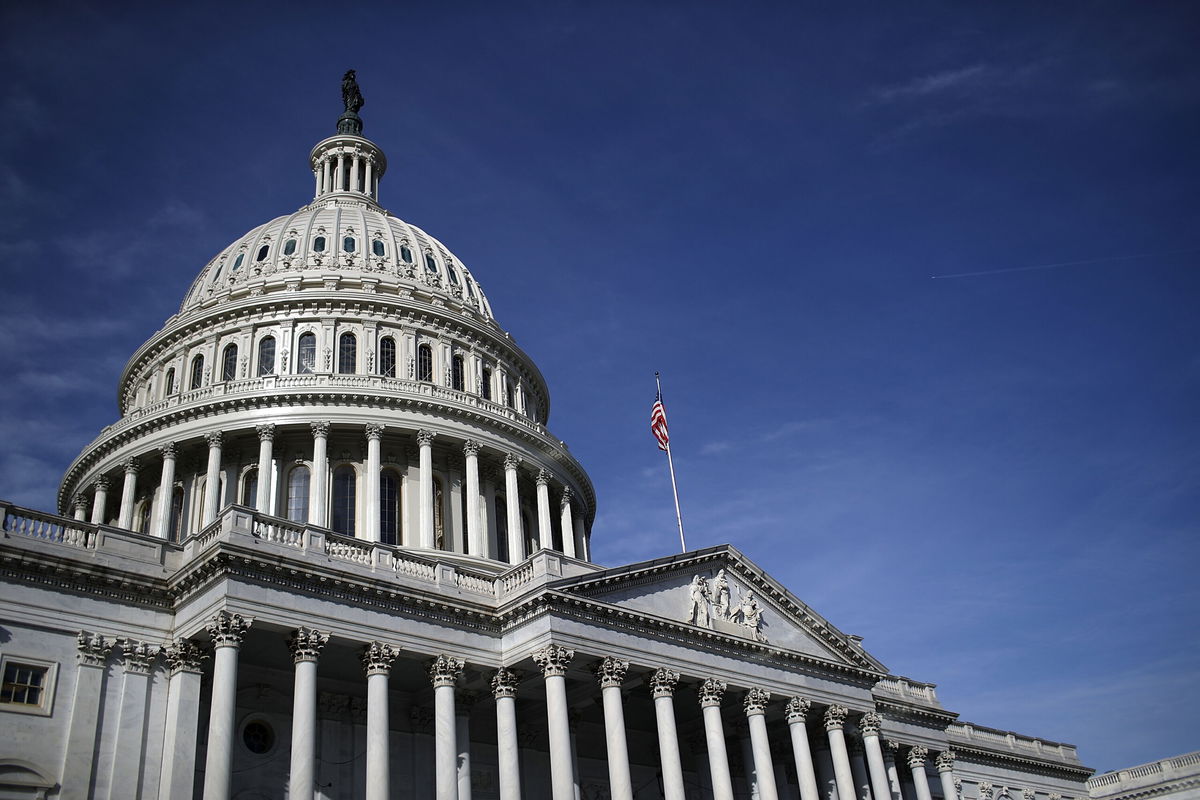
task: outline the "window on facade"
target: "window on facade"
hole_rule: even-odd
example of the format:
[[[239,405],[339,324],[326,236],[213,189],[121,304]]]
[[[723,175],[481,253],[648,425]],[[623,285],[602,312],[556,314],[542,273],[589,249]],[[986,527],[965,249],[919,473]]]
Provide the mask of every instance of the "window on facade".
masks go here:
[[[228,344],[223,351],[222,366],[222,381],[229,381],[234,380],[237,376],[237,369],[238,349],[236,344]]]
[[[497,559],[504,562],[509,562],[507,526],[507,510],[504,496],[498,494],[495,499],[494,510],[496,522],[496,543]]]
[[[444,493],[441,479],[435,476],[433,480],[432,497],[434,524],[434,543],[435,549],[448,550],[444,516]]]
[[[509,408],[515,408],[515,397],[514,388],[511,382],[506,381],[505,385],[506,403]]]
[[[413,260],[413,255],[411,249],[406,245],[402,245],[400,249],[401,258],[404,262],[412,264]]]
[[[486,400],[492,400],[492,370],[488,367],[483,367],[481,377],[481,395]]]
[[[0,688],[0,703],[38,708],[43,707],[50,669],[48,666],[23,663],[16,661],[7,661],[4,666],[3,682]]]
[[[203,380],[204,362],[203,355],[197,355],[192,359],[191,366],[189,388],[194,390],[200,388]]]
[[[314,252],[321,253],[325,251],[326,247],[326,238],[323,236],[319,236],[314,239],[312,248]]]
[[[298,522],[306,522],[308,514],[310,486],[310,472],[308,467],[303,465],[297,465],[289,471],[287,485],[287,519]]]
[[[375,256],[382,257],[385,255],[385,249],[383,241],[380,239],[374,239],[372,245],[372,251]]]
[[[417,380],[431,382],[433,379],[433,368],[432,349],[429,344],[421,344],[418,348]]]
[[[380,340],[379,351],[379,366],[380,374],[385,377],[396,378],[396,341],[391,337],[385,337]]]
[[[267,257],[269,250],[269,245],[264,245],[260,247],[256,256],[256,262],[260,262],[264,261]]]
[[[296,248],[297,240],[293,238],[289,238],[284,245],[283,251],[284,255],[294,255]]]
[[[242,489],[240,503],[245,506],[252,508],[257,508],[258,478],[258,473],[257,468],[252,468],[245,473],[242,483]]]
[[[214,273],[212,279],[214,283],[219,279],[223,271],[224,263],[223,261],[221,264],[219,264]]]
[[[524,536],[525,549],[526,554],[531,554],[536,552],[540,547],[537,532],[530,524],[528,514],[522,510],[520,517]]]
[[[452,357],[451,380],[451,384],[453,389],[460,391],[464,391],[464,360],[462,355],[456,355]]]
[[[465,278],[465,286],[467,293],[469,297],[474,298],[475,294],[473,283],[469,278]]]
[[[258,346],[258,376],[271,375],[275,373],[275,355],[276,343],[274,337],[268,336],[261,339]]]
[[[428,252],[425,255],[425,267],[428,272],[433,273],[437,273],[437,266],[432,253]]]
[[[355,239],[352,237],[348,236],[343,238],[343,242],[342,244],[344,252],[351,253],[355,251],[356,246]]]
[[[310,332],[302,334],[299,338],[298,342],[297,365],[297,372],[303,374],[309,374],[315,372],[316,344],[316,335]]]
[[[447,271],[450,281],[454,285],[460,285],[459,277],[457,272],[453,266],[448,266]]]
[[[166,374],[165,383],[165,397],[174,394],[176,390],[176,382],[175,384],[176,374],[174,368],[169,368]]]
[[[381,472],[380,479],[380,531],[381,541],[386,544],[398,544],[401,530],[402,509],[401,500],[401,479],[395,470],[386,469]]]
[[[335,532],[350,536],[354,536],[355,528],[356,488],[356,476],[353,467],[344,464],[335,470],[333,476],[333,489],[331,513],[331,526]]]
[[[237,271],[242,265],[244,261],[245,255],[244,253],[239,253],[234,263],[231,271]]]
[[[184,492],[182,486],[176,486],[172,493],[170,516],[168,528],[168,536],[171,541],[180,541],[181,537],[183,515],[184,499]]]
[[[143,533],[149,533],[151,519],[152,503],[148,498],[140,506],[137,511],[137,517],[134,524],[134,530]]]
[[[350,333],[345,333],[340,338],[339,343],[338,366],[338,373],[349,374],[356,372],[356,361],[357,347],[355,334]]]

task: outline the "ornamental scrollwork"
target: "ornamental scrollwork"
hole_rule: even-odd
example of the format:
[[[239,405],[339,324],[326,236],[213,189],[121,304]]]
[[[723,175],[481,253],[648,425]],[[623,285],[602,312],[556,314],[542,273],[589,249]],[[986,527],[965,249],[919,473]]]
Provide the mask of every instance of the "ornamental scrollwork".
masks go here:
[[[880,732],[882,724],[882,717],[875,711],[865,713],[860,719],[858,725],[860,731],[863,736],[877,736]]]
[[[426,447],[431,446],[433,441],[437,434],[428,430],[422,429],[418,431],[416,436],[419,446]]]
[[[1035,800],[1036,792],[1033,788],[1025,788],[1022,792],[1022,796],[1023,800]]]
[[[463,452],[466,457],[477,457],[481,449],[481,445],[478,441],[472,440],[467,440],[463,446]]]
[[[804,723],[811,708],[811,701],[806,698],[795,696],[789,699],[785,707],[786,719],[789,724],[799,722]]]
[[[77,655],[79,664],[86,666],[103,667],[114,645],[113,641],[105,639],[102,635],[95,634],[85,631],[80,631],[77,635]]]
[[[917,770],[924,770],[928,755],[928,748],[918,745],[910,748],[907,757],[907,762],[910,769]]]
[[[153,663],[161,651],[162,647],[142,641],[125,638],[119,638],[116,643],[121,652],[120,660],[125,671],[140,674],[147,674],[151,671]]]
[[[310,428],[313,438],[326,438],[329,432],[331,423],[327,421],[316,421],[310,423]]]
[[[444,654],[440,654],[428,663],[428,671],[432,682],[435,688],[446,687],[453,687],[464,668],[465,662],[461,659]]]
[[[215,615],[206,623],[206,627],[212,639],[214,647],[239,647],[254,619],[222,610]]]
[[[260,442],[265,441],[273,441],[275,433],[275,425],[270,423],[255,426],[255,430]]]
[[[376,675],[387,675],[394,661],[400,655],[400,650],[394,646],[377,641],[373,641],[363,649],[360,657],[367,676]]]
[[[386,426],[378,423],[367,423],[365,426],[366,439],[371,440],[380,440]]]
[[[496,671],[491,680],[493,694],[495,698],[515,698],[520,676],[515,671],[502,667]]]
[[[321,651],[329,638],[329,634],[311,628],[299,627],[293,633],[288,642],[289,648],[296,663],[307,662],[315,662],[318,658]]]
[[[546,678],[558,676],[564,676],[569,665],[575,654],[573,650],[556,645],[550,644],[532,654],[533,659],[542,670]]]
[[[624,681],[630,665],[628,661],[622,660],[612,656],[605,656],[597,665],[595,669],[596,674],[602,688],[620,687]]]
[[[215,431],[204,434],[204,438],[208,447],[211,449],[221,447],[223,443],[223,432],[219,431]]]
[[[936,767],[939,772],[953,771],[955,758],[955,752],[951,750],[945,750],[938,754],[935,761]]]
[[[649,676],[648,682],[652,691],[652,697],[656,699],[664,697],[672,697],[680,677],[680,673],[661,666]]]
[[[536,486],[548,486],[550,482],[550,473],[543,468],[538,470],[535,479]]]
[[[988,782],[979,782],[978,787],[980,800],[992,800],[994,789],[992,784]]]
[[[744,710],[747,716],[765,714],[766,707],[770,700],[771,695],[767,691],[757,687],[753,687],[746,691],[743,703]]]
[[[521,458],[513,454],[507,454],[505,457],[503,462],[505,470],[516,470],[522,462]]]
[[[701,707],[720,706],[723,696],[727,689],[727,683],[715,678],[707,678],[700,686],[698,690],[699,700]]]
[[[841,730],[844,726],[848,711],[847,707],[836,705],[830,705],[827,709],[824,715],[824,724],[827,731],[834,730]]]
[[[208,656],[199,645],[187,639],[176,639],[166,645],[163,649],[163,654],[171,675],[181,672],[199,673],[201,669],[201,661]]]

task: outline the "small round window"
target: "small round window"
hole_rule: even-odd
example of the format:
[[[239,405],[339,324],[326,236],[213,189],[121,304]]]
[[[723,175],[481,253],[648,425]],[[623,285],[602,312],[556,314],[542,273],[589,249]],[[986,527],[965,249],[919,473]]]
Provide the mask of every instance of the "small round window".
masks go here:
[[[326,240],[324,236],[319,236],[314,239],[312,248],[314,252],[320,253],[325,251],[326,245]]]
[[[431,253],[425,253],[425,266],[428,272],[433,273],[437,273],[437,268],[436,263]]]
[[[263,245],[259,250],[256,257],[256,261],[260,262],[264,261],[267,257],[269,250],[269,245]]]
[[[406,245],[401,247],[400,251],[401,257],[406,263],[413,263],[413,255],[411,249]]]
[[[383,241],[379,239],[375,239],[372,244],[372,251],[376,257],[382,257],[385,255],[385,251]]]
[[[356,247],[355,238],[347,236],[343,240],[343,250],[348,253],[354,252]]]
[[[245,253],[240,253],[237,257],[233,265],[232,270],[235,271],[239,269],[242,265],[244,261]]]
[[[273,748],[275,741],[275,735],[271,726],[262,720],[254,720],[244,725],[242,739],[247,749],[256,754],[266,754]]]
[[[283,251],[284,255],[294,255],[296,248],[296,239],[288,239],[285,243]]]

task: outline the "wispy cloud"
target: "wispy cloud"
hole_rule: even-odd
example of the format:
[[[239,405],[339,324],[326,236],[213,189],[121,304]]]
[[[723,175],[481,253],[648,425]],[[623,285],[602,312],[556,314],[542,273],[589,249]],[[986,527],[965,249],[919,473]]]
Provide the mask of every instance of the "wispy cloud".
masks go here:
[[[994,76],[994,70],[983,64],[976,64],[960,68],[945,70],[912,79],[904,83],[878,88],[871,94],[876,102],[889,103],[912,98],[921,98],[956,91],[968,91],[988,83]]]

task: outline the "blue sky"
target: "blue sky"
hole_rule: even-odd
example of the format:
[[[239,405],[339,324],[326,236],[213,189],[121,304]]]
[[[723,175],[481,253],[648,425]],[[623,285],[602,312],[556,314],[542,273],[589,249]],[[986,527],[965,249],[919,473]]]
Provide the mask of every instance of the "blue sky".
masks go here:
[[[900,674],[937,683],[942,701],[966,720],[1077,744],[1084,762],[1103,771],[1200,748],[1200,544],[1200,219],[1200,11],[1193,3],[819,4],[746,3],[360,4],[124,4],[42,3],[3,7],[0,251],[5,293],[0,411],[0,497],[49,510],[65,465],[116,414],[115,385],[125,358],[173,312],[199,268],[237,235],[310,199],[309,147],[334,130],[342,71],[358,69],[366,131],[389,155],[383,205],[445,241],[482,282],[500,321],[537,360],[552,387],[551,428],[590,470],[600,497],[593,552],[606,565],[663,555],[677,548],[666,463],[647,431],[655,369],[662,372],[690,546],[732,542]]]

